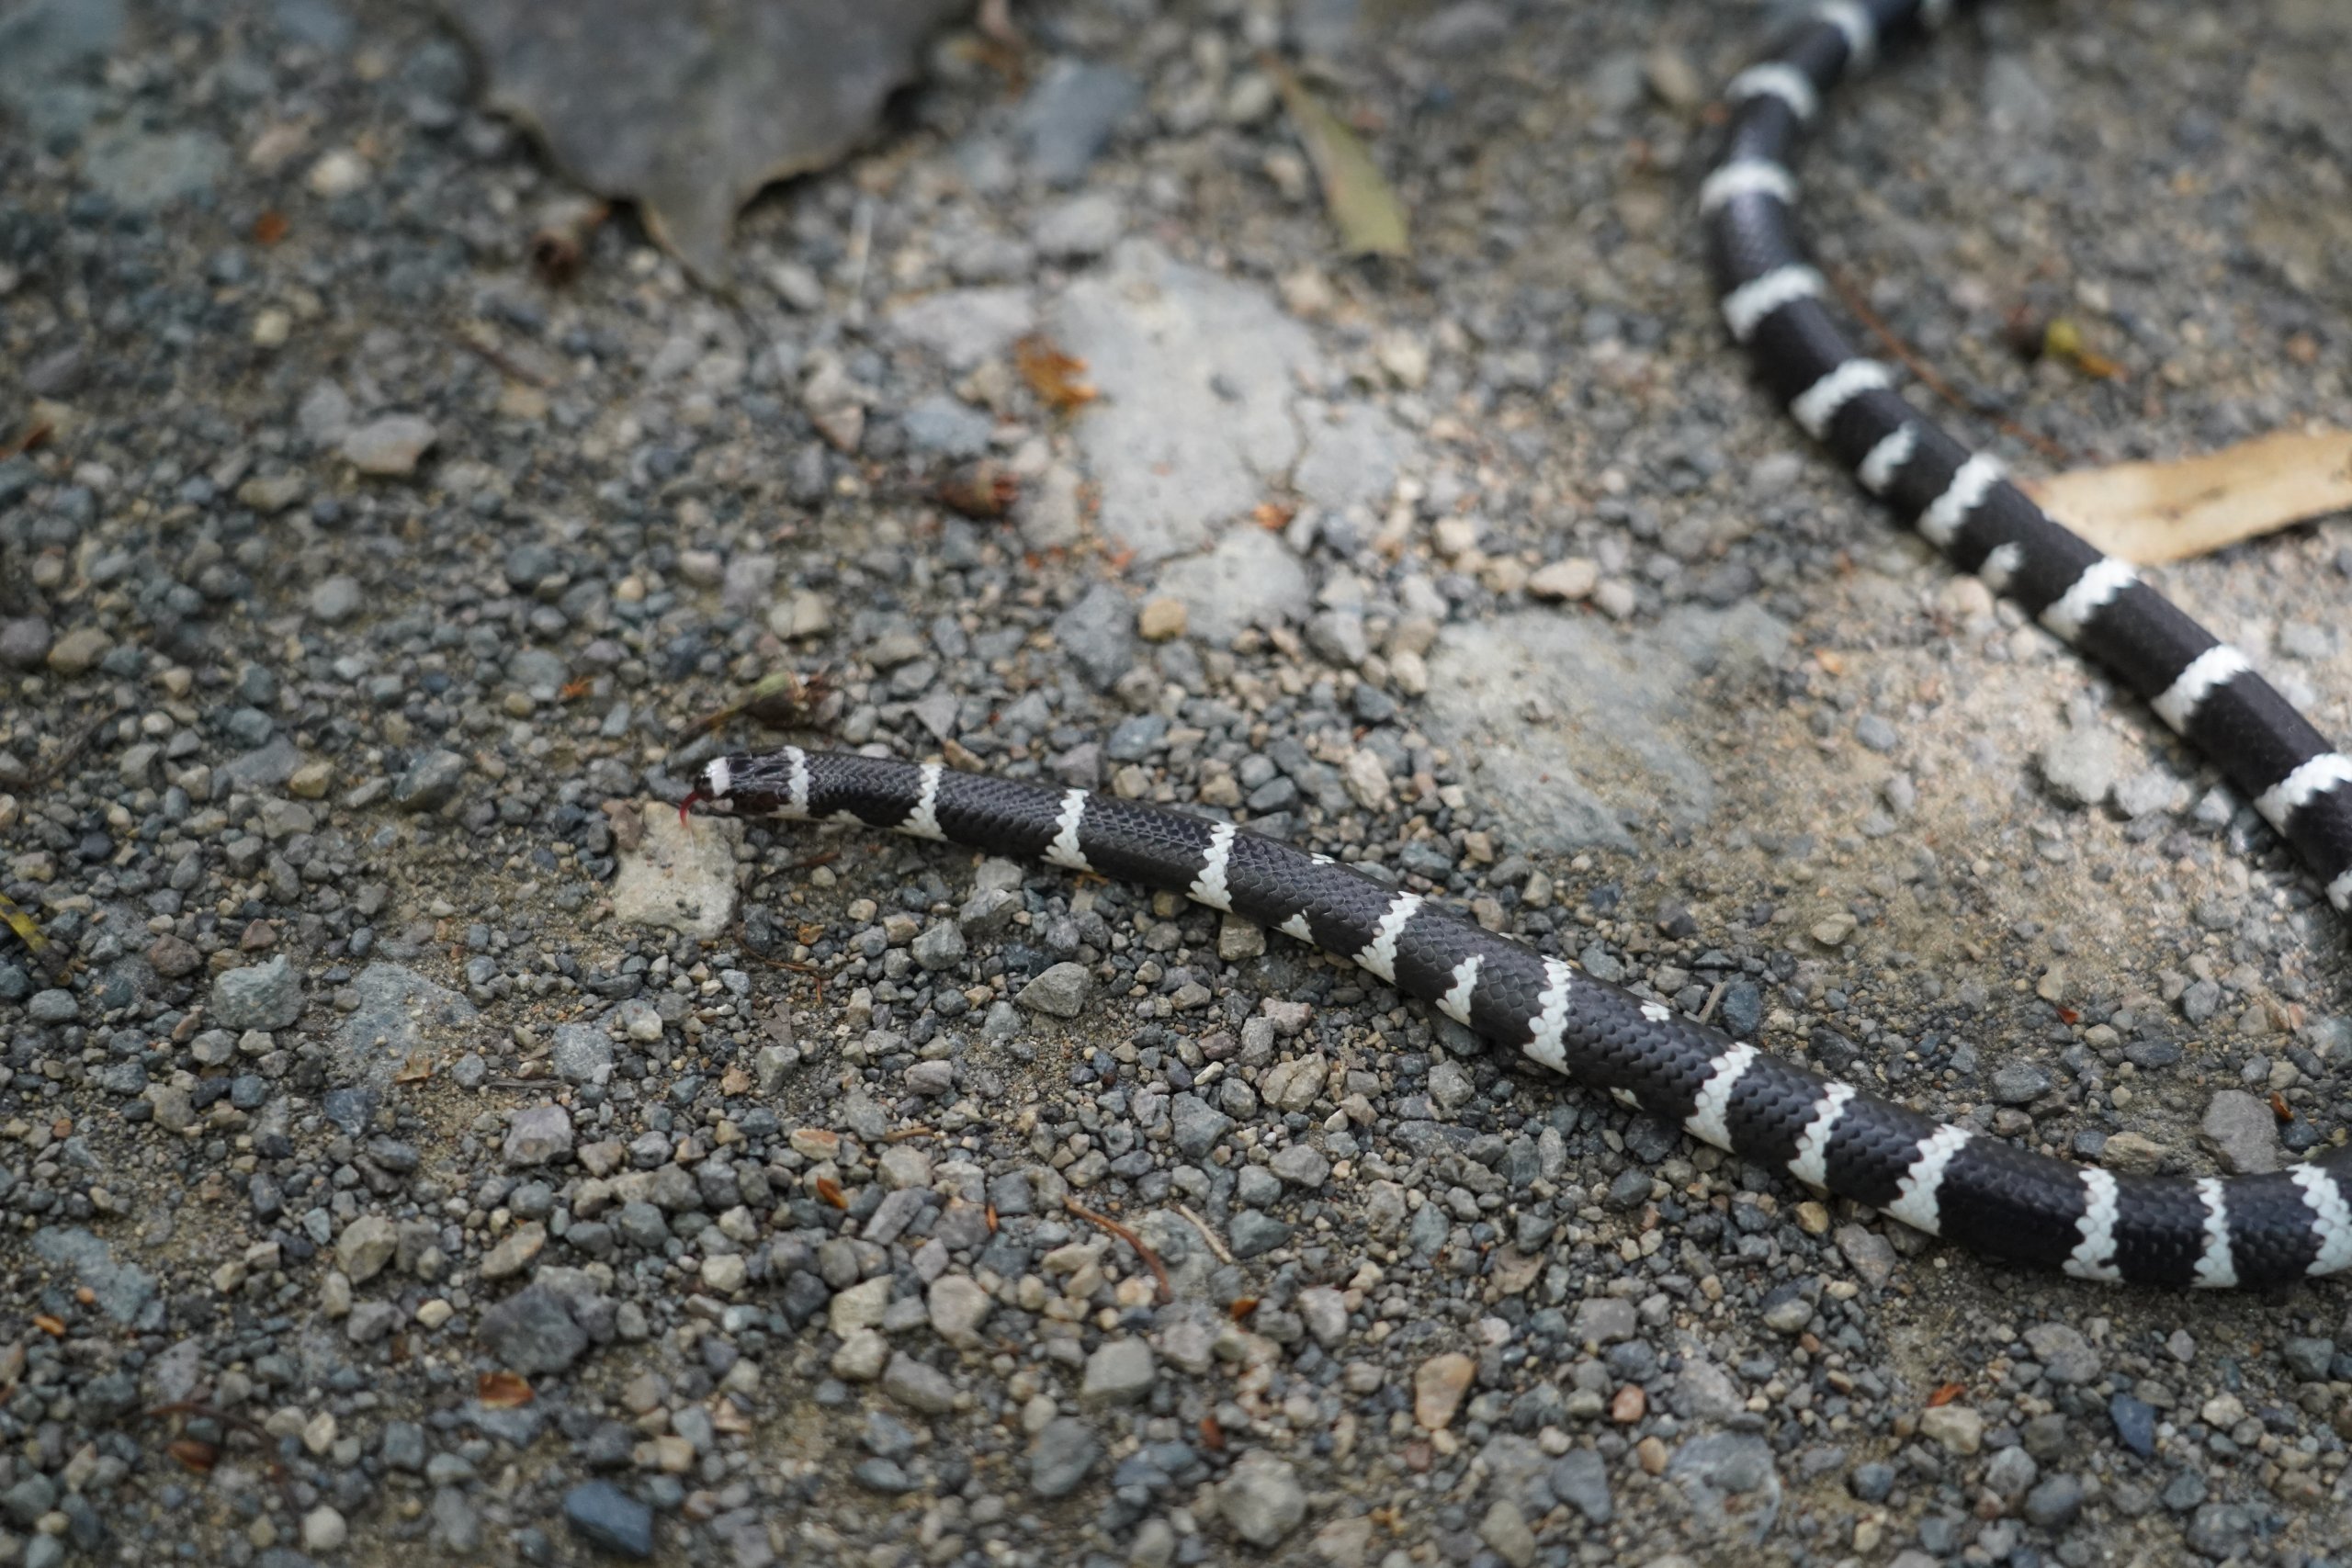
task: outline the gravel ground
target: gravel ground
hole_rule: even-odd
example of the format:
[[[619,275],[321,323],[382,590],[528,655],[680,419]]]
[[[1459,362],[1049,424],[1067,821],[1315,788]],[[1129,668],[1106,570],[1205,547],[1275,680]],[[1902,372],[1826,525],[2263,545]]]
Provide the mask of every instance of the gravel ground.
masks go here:
[[[679,732],[778,669],[826,674],[815,726],[833,740],[1206,806],[1468,903],[1488,922],[1950,1117],[2120,1169],[2254,1169],[2335,1138],[2352,1021],[2343,931],[2245,803],[2052,642],[1890,529],[1751,388],[1712,320],[1687,207],[1706,149],[1704,101],[1759,28],[1747,6],[1446,8],[1055,6],[1017,82],[953,44],[876,153],[747,216],[730,298],[697,291],[624,222],[599,231],[569,288],[533,280],[526,242],[561,183],[477,101],[465,53],[417,8],[49,0],[0,24],[0,421],[55,434],[0,470],[0,886],[80,957],[68,976],[0,947],[0,1562],[1185,1563],[2321,1562],[2352,1551],[2352,1327],[2339,1287],[2194,1300],[2017,1276],[1697,1150],[1678,1132],[1489,1060],[1435,1015],[1277,938],[1136,890],[869,836],[677,823],[662,804],[720,743]],[[2029,471],[2050,461],[1996,432],[2007,415],[2086,460],[2170,453],[2351,411],[2344,9],[2311,0],[2234,13],[2070,2],[1995,7],[1841,102],[1808,175],[1822,254],[1978,406],[1962,425]],[[2160,574],[2339,737],[2352,732],[2351,527],[2332,522]],[[1417,216],[1409,265],[1341,265],[1257,51],[1317,61]],[[2012,311],[2072,316],[2129,376],[2100,384],[2005,345]],[[1074,416],[1041,405],[1011,345],[1035,330],[1082,359],[1102,397]],[[931,499],[975,461],[1018,481],[1012,516],[973,522]]]

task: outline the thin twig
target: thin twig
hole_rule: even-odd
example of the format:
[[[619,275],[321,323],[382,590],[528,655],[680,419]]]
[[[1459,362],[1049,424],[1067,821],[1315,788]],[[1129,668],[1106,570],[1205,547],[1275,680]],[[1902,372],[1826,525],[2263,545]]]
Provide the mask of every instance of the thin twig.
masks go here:
[[[459,345],[470,351],[509,378],[539,389],[548,389],[553,384],[548,377],[515,361],[492,344],[477,338],[469,333],[453,329],[448,335]]]
[[[1727,987],[1728,981],[1718,981],[1697,1016],[1696,1021],[1702,1024],[1707,1023],[1715,1009],[1718,1002]]]
[[[1224,1264],[1230,1265],[1236,1261],[1230,1252],[1204,1219],[1186,1206],[1180,1203],[1173,1206],[1176,1212],[1193,1225],[1214,1255]]]
[[[1963,397],[1896,333],[1834,269],[1823,269],[1845,307],[1924,385],[1952,406],[1973,415],[1990,418],[1997,428],[2030,446],[2062,466],[2073,464],[2073,457],[2064,446],[2001,414],[1984,412]]]
[[[1130,1228],[1104,1215],[1080,1205],[1073,1199],[1065,1197],[1065,1207],[1068,1212],[1102,1228],[1126,1242],[1150,1269],[1158,1282],[1160,1299],[1163,1303],[1174,1300],[1174,1292],[1167,1270],[1157,1254]]]
[[[60,773],[83,751],[102,728],[119,716],[119,710],[110,708],[83,725],[68,737],[59,750],[30,772],[27,783],[35,785],[45,784]]]

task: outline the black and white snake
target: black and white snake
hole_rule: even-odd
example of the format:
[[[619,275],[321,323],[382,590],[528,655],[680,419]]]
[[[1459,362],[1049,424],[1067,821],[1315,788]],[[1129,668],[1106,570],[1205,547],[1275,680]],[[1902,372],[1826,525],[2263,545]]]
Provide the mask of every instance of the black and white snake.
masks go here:
[[[1479,926],[1463,914],[1234,825],[1093,794],[881,759],[787,750],[712,761],[688,801],[742,815],[854,821],[1171,890],[1344,957],[1483,1035],[1737,1155],[1984,1253],[2100,1280],[2211,1287],[2253,1285],[2352,1269],[2352,1152],[2267,1175],[2204,1179],[2122,1177],[2028,1152],[1816,1076]],[[1822,304],[1823,284],[1796,243],[1789,154],[1830,85],[1870,63],[1884,36],[1941,22],[1951,0],[1832,0],[1815,6],[1776,54],[1736,78],[1726,152],[1700,192],[1725,322],[1800,423],[1949,557],[2113,671],[2220,767],[2304,857],[2338,908],[2352,906],[2352,766],[2235,652],[2142,581],[2045,515],[1986,456],[1969,452],[1898,395],[1887,368],[1856,354]]]

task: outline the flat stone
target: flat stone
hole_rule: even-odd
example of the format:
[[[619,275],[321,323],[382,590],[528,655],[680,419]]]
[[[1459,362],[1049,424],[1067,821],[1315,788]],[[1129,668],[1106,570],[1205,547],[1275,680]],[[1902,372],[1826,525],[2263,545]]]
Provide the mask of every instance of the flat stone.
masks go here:
[[[883,1392],[908,1408],[925,1414],[944,1414],[955,1409],[956,1391],[952,1381],[938,1370],[900,1351],[891,1357],[879,1381]]]
[[[1031,172],[1049,185],[1067,186],[1080,179],[1121,124],[1143,106],[1143,86],[1133,74],[1116,66],[1069,58],[1054,60],[1035,83],[1015,115],[1015,130]]]
[[[2199,1125],[2199,1141],[2214,1152],[2224,1170],[2234,1175],[2266,1174],[2280,1169],[2282,1155],[2278,1117],[2267,1101],[2242,1089],[2223,1089],[2212,1096]]]
[[[95,626],[82,626],[69,630],[50,647],[44,659],[48,668],[59,674],[70,677],[85,674],[96,666],[114,646],[112,638]]]
[[[1072,1019],[1080,1015],[1092,991],[1092,975],[1082,965],[1071,961],[1053,964],[1023,986],[1013,999],[1023,1007],[1058,1018]]]
[[[1027,290],[1012,287],[944,290],[893,307],[883,319],[886,332],[901,342],[927,350],[952,369],[962,373],[1005,355],[1016,340],[1036,330],[1037,312]]]
[[[430,1061],[446,1050],[458,1049],[478,1015],[474,1007],[463,997],[400,964],[378,961],[362,969],[349,985],[359,1005],[343,1017],[334,1036],[334,1070],[340,1079],[384,1089],[416,1056]]]
[[[1709,670],[1733,687],[1775,667],[1787,645],[1788,626],[1751,603],[1724,612],[1684,606],[1667,613],[1653,628],[1620,629],[1595,618],[1529,611],[1449,629],[1430,658],[1425,727],[1434,740],[1467,761],[1470,793],[1487,803],[1517,845],[1564,854],[1596,847],[1630,851],[1635,846],[1626,823],[1662,816],[1679,827],[1695,827],[1711,818],[1720,795],[1715,779],[1683,736],[1713,728],[1717,708],[1698,699],[1701,675]],[[1548,715],[1544,724],[1527,723],[1531,706]]]
[[[615,1058],[614,1044],[605,1030],[591,1023],[571,1022],[556,1025],[549,1055],[558,1076],[571,1084],[601,1084],[609,1077]]]
[[[1080,1403],[1091,1406],[1132,1404],[1148,1396],[1158,1380],[1157,1361],[1149,1345],[1140,1338],[1124,1337],[1106,1341],[1087,1357],[1080,1395]]]
[[[1303,1522],[1306,1516],[1306,1495],[1293,1464],[1264,1450],[1251,1450],[1238,1459],[1217,1489],[1218,1515],[1240,1539],[1262,1549],[1276,1546]]]
[[[642,834],[637,846],[618,854],[618,868],[607,892],[616,919],[624,924],[673,930],[703,942],[724,934],[733,924],[737,903],[733,846],[741,830],[739,825],[709,818],[680,818],[676,809],[650,802],[641,809]]]
[[[1302,376],[1319,382],[1323,360],[1309,333],[1263,290],[1177,261],[1150,241],[1132,240],[1119,244],[1108,269],[1073,281],[1048,313],[1047,332],[1065,351],[1087,362],[1089,378],[1103,395],[1080,413],[1074,431],[1102,501],[1096,524],[1107,543],[1148,564],[1207,547],[1226,523],[1246,515],[1273,486],[1284,480],[1302,452],[1293,389]]]
[[[1476,1372],[1476,1362],[1462,1352],[1443,1352],[1426,1360],[1416,1370],[1414,1377],[1414,1411],[1417,1423],[1429,1431],[1442,1430],[1451,1424]]]
[[[402,810],[414,814],[438,810],[453,799],[469,768],[465,758],[453,751],[442,750],[426,752],[412,762],[393,784],[390,793],[392,803]]]
[[[650,1560],[655,1549],[654,1515],[650,1507],[610,1482],[592,1481],[571,1487],[562,1497],[562,1514],[571,1530],[583,1541],[605,1552],[638,1560]]]
[[[503,1369],[527,1375],[560,1371],[570,1367],[589,1348],[589,1337],[576,1321],[565,1298],[545,1283],[534,1283],[486,1310],[480,1321],[476,1337]]]
[[[136,1266],[117,1261],[109,1244],[85,1228],[51,1226],[35,1233],[30,1245],[35,1255],[53,1267],[63,1269],[92,1292],[100,1308],[119,1324],[135,1325],[156,1294],[154,1278]]]
[[[381,1215],[363,1214],[351,1221],[336,1237],[335,1253],[338,1269],[355,1284],[363,1284],[377,1276],[392,1261],[397,1247],[397,1230],[390,1220]]]
[[[2096,1381],[2103,1369],[2102,1359],[2079,1329],[2069,1324],[2052,1322],[2033,1325],[2023,1336],[2036,1360],[2043,1365],[2045,1374],[2053,1383],[2084,1384]]]
[[[51,624],[40,616],[26,616],[0,620],[0,663],[19,670],[33,670],[42,666],[53,640]]]
[[[2114,736],[2103,728],[2070,729],[2046,744],[2036,759],[2045,780],[2061,799],[2080,807],[2096,807],[2107,800],[2117,785],[2122,768],[2122,750]]]
[[[568,1111],[561,1106],[551,1103],[517,1109],[511,1119],[503,1145],[503,1158],[509,1168],[539,1167],[571,1153],[573,1145],[573,1127]]]
[[[1224,646],[1250,626],[1273,627],[1302,621],[1311,605],[1312,584],[1306,568],[1274,536],[1258,528],[1228,529],[1210,551],[1167,562],[1159,574],[1158,593],[1180,606],[1191,633],[1209,644]]]
[[[379,477],[402,477],[413,473],[424,452],[438,439],[433,423],[415,415],[397,414],[379,418],[344,431],[339,446],[342,456],[362,474]]]
[[[1955,1403],[1925,1409],[1919,1417],[1918,1431],[1922,1438],[1938,1444],[1951,1453],[1963,1456],[1974,1455],[1981,1449],[1984,1426],[1984,1416],[1971,1407]]]
[[[91,186],[126,212],[150,212],[212,191],[232,165],[227,146],[209,131],[187,130],[152,133],[125,127],[113,128],[93,138],[83,156],[83,174]]]
[[[282,953],[261,964],[228,970],[214,978],[209,1021],[214,1026],[236,1032],[254,1030],[272,1032],[290,1027],[301,1014],[303,1000],[301,977]]]
[[[1070,1416],[1057,1416],[1041,1427],[1029,1453],[1029,1487],[1036,1496],[1046,1499],[1059,1498],[1074,1491],[1102,1456],[1102,1443],[1085,1423]]]
[[[974,1280],[960,1274],[944,1274],[931,1283],[927,1295],[928,1316],[933,1330],[950,1344],[966,1348],[978,1343],[978,1332],[993,1310],[994,1301]]]

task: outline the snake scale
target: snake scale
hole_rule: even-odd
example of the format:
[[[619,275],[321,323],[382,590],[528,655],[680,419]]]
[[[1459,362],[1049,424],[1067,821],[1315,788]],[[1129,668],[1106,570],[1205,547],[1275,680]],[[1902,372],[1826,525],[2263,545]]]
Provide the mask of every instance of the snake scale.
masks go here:
[[[2252,1286],[2352,1269],[2352,1151],[2267,1174],[2226,1179],[2121,1175],[2036,1154],[1812,1073],[1483,927],[1458,910],[1230,823],[1091,793],[881,758],[786,750],[711,761],[687,802],[740,816],[850,821],[1170,890],[1343,957],[1487,1038],[1736,1155],[1983,1254],[2095,1280],[2206,1287]],[[1823,276],[1805,262],[1795,230],[1791,153],[1833,85],[1870,65],[1883,43],[1943,22],[1951,0],[1829,0],[1808,10],[1767,58],[1735,77],[1724,151],[1698,197],[1725,324],[1800,425],[1932,544],[2127,684],[2218,767],[2300,853],[2338,909],[2352,904],[2352,768],[2239,653],[2207,632],[2138,577],[2051,519],[1986,455],[1970,452],[1903,398],[1888,367],[1856,353],[1825,305]]]

